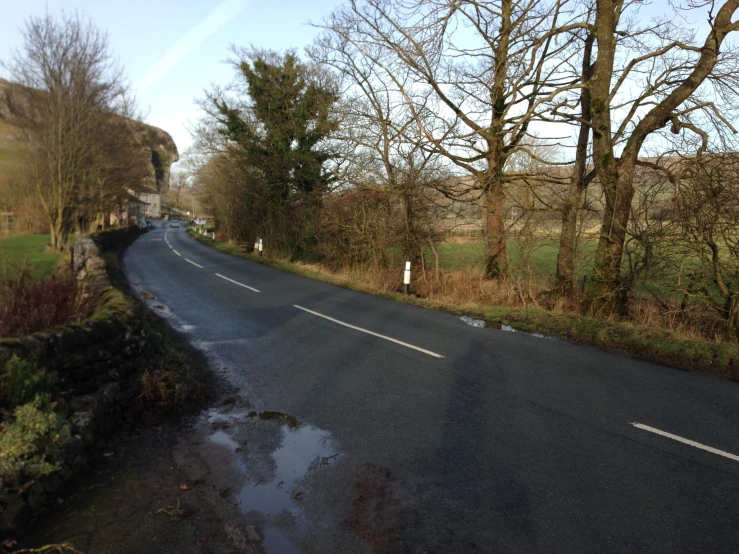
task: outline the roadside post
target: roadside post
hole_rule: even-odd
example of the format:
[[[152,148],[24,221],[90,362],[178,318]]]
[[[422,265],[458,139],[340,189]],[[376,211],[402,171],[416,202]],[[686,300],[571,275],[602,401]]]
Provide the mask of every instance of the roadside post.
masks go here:
[[[215,233],[213,230],[212,235],[212,239],[213,241],[217,240],[215,238]]]
[[[411,265],[411,261],[406,261],[403,281],[404,287],[404,294],[408,295],[410,292]]]
[[[260,238],[258,241],[258,246],[259,256],[262,257],[263,255],[263,240]]]

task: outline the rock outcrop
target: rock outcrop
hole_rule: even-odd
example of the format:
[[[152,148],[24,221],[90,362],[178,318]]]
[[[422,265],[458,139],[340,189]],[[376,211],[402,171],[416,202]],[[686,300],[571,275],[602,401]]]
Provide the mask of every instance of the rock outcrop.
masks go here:
[[[159,128],[134,120],[130,120],[135,127],[137,136],[141,145],[140,163],[147,167],[147,176],[141,184],[162,193],[169,187],[170,165],[179,160],[179,154],[175,143],[170,134]],[[0,119],[1,127],[6,130],[1,134],[8,135],[12,134],[12,119],[10,111],[6,102],[7,94],[19,86],[0,78]],[[0,148],[2,148],[3,137],[0,137]]]

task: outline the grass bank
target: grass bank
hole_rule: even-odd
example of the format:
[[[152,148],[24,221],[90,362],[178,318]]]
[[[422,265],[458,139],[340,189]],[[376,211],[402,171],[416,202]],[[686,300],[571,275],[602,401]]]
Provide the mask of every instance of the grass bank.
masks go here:
[[[17,273],[17,269],[27,262],[31,276],[35,279],[42,279],[54,273],[61,263],[68,259],[68,254],[47,251],[46,246],[50,241],[50,234],[31,234],[4,238],[0,238],[0,274],[7,268],[8,277],[13,278]],[[74,244],[74,236],[70,236],[70,245]]]
[[[221,241],[214,241],[188,229],[188,233],[197,240],[229,254],[323,282],[405,303],[458,315],[466,315],[483,320],[495,326],[509,325],[519,331],[541,333],[581,344],[590,345],[631,355],[638,358],[679,368],[713,373],[739,381],[739,344],[714,342],[701,340],[685,340],[665,330],[656,327],[592,318],[569,312],[551,311],[535,307],[519,308],[494,305],[467,304],[457,305],[447,301],[405,295],[386,290],[348,275],[335,273],[282,260],[256,256],[246,251],[246,247]]]

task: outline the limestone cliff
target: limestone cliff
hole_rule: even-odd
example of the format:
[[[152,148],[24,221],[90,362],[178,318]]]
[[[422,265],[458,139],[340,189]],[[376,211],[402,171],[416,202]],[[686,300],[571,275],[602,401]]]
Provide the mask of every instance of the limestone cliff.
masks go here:
[[[134,120],[130,120],[135,127],[141,146],[140,162],[148,168],[147,176],[142,183],[132,183],[133,187],[140,184],[163,193],[169,186],[170,165],[179,159],[179,154],[175,142],[167,132],[159,128]],[[0,78],[0,158],[7,157],[11,154],[2,155],[14,138],[11,114],[6,103],[6,95],[18,86]],[[0,173],[2,173],[2,167],[0,163]]]

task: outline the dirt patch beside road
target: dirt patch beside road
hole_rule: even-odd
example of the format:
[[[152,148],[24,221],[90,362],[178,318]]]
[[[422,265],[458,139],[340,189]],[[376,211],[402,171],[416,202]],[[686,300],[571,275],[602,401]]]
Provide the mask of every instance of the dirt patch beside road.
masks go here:
[[[210,485],[207,473],[196,481],[190,480],[188,470],[175,462],[174,448],[180,438],[188,435],[189,423],[167,424],[123,437],[106,452],[99,468],[80,484],[80,491],[64,499],[64,504],[38,520],[19,538],[17,547],[37,547],[43,544],[71,543],[76,549],[89,554],[206,553],[261,552],[258,546],[248,540],[244,523],[238,512]],[[187,456],[178,461],[187,464]]]

